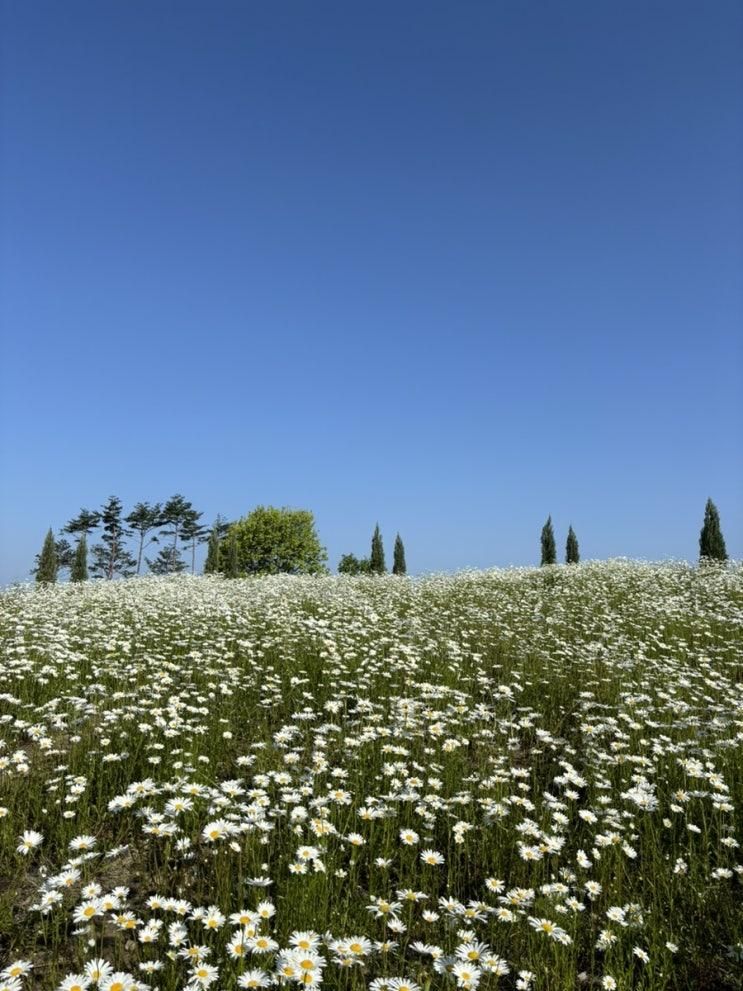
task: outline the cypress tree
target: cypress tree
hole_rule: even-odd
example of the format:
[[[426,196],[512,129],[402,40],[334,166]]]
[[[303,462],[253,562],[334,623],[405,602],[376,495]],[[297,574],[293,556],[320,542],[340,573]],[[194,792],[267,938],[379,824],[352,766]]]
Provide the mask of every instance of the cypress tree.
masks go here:
[[[703,526],[699,538],[700,560],[716,560],[723,561],[728,559],[724,538],[721,531],[719,513],[713,501],[709,498],[706,503]]]
[[[541,566],[550,565],[556,563],[556,547],[554,533],[552,525],[551,517],[550,515],[541,532]]]
[[[398,533],[395,540],[393,556],[393,574],[398,575],[406,575],[406,565],[404,545],[399,533]]]
[[[237,535],[233,529],[227,537],[226,546],[226,564],[225,573],[228,578],[237,578],[239,575],[239,551]]]
[[[566,563],[571,564],[578,564],[580,559],[578,541],[571,525],[568,532],[566,547]]]
[[[87,541],[85,533],[83,531],[77,544],[74,557],[72,564],[70,578],[72,582],[82,582],[88,580],[87,549]]]
[[[58,563],[56,549],[56,544],[52,529],[50,528],[47,533],[39,559],[36,571],[36,581],[39,583],[55,583],[57,579]]]
[[[370,567],[371,574],[382,574],[386,572],[386,568],[385,557],[381,533],[377,524],[373,535],[371,544]]]
[[[204,567],[204,574],[213,574],[219,572],[220,541],[216,523],[212,528],[210,532],[207,549],[207,555]]]

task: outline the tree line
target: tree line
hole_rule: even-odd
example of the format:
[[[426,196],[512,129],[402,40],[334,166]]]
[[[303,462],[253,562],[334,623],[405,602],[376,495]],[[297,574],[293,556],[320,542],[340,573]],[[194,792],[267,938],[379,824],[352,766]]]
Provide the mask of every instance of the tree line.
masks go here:
[[[210,528],[202,523],[203,514],[179,493],[162,503],[139,502],[127,516],[119,497],[111,496],[99,510],[83,509],[61,529],[57,538],[50,527],[32,571],[38,582],[54,582],[62,571],[68,570],[71,582],[82,582],[90,577],[110,579],[142,574],[143,562],[152,574],[163,575],[179,573],[189,569],[189,557],[191,574],[196,571],[196,550],[201,543],[208,542],[204,573],[224,573],[228,578],[251,574],[297,574],[326,572],[327,555],[317,536],[313,514],[309,511],[259,506],[242,519],[231,522],[219,515]],[[151,558],[145,553],[153,545],[160,545],[157,555]],[[97,542],[88,548],[89,536],[97,532]],[[74,547],[68,537],[77,538]]]
[[[311,511],[259,506],[243,518],[230,523],[219,514],[210,528],[202,523],[203,514],[179,493],[162,503],[140,502],[124,517],[122,500],[112,495],[98,511],[84,508],[63,527],[56,539],[50,527],[32,571],[39,583],[55,582],[60,571],[69,569],[71,582],[82,582],[91,577],[110,579],[141,574],[143,560],[152,574],[163,575],[184,572],[189,566],[182,553],[190,555],[190,571],[195,574],[196,548],[208,540],[204,574],[221,573],[231,578],[252,574],[308,574],[327,573],[327,554],[318,537]],[[708,498],[699,539],[700,562],[725,561],[728,556],[716,505]],[[372,535],[369,557],[359,559],[352,553],[342,555],[337,572],[350,575],[383,575],[387,570],[382,537],[378,523]],[[554,529],[550,515],[540,534],[541,566],[553,565],[557,560]],[[578,539],[570,524],[565,545],[565,563],[578,565],[580,558]],[[407,574],[404,544],[398,532],[394,545],[392,574]],[[160,546],[156,557],[147,557],[145,552],[153,543]],[[98,541],[88,550],[88,536],[99,531]],[[74,547],[66,537],[77,538]]]
[[[99,510],[81,509],[78,514],[67,522],[56,538],[51,527],[32,571],[39,581],[55,580],[50,575],[69,568],[71,581],[82,581],[90,577],[110,579],[141,574],[143,561],[154,575],[183,572],[189,567],[183,556],[184,551],[189,554],[191,571],[195,571],[196,547],[207,539],[208,529],[202,522],[203,513],[196,510],[191,502],[178,493],[163,503],[138,502],[125,517],[121,499],[112,494]],[[144,552],[152,545],[159,545],[159,553],[151,559]],[[99,538],[89,549],[89,539],[95,532]],[[76,540],[74,547],[68,537]]]
[[[341,557],[337,569],[339,573],[352,575],[371,574],[383,574],[387,572],[383,540],[378,523],[372,535],[370,553],[369,557],[359,559],[352,553],[345,554]],[[407,569],[404,545],[399,533],[397,533],[394,545],[392,574],[403,575],[407,574]]]
[[[708,499],[705,508],[703,524],[699,538],[699,562],[724,561],[728,559],[725,542],[721,529],[719,513],[712,500]],[[557,562],[555,537],[551,517],[549,515],[540,535],[541,566],[551,565]],[[570,524],[568,531],[565,550],[565,564],[578,564],[580,559],[579,546],[576,534]]]

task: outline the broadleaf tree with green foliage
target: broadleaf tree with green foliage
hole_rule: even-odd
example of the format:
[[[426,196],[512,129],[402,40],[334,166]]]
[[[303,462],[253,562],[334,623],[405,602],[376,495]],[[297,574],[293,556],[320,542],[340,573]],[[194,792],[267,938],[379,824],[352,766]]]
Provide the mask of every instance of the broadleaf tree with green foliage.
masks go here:
[[[566,555],[565,559],[567,564],[575,564],[579,563],[580,558],[578,541],[575,532],[570,524],[567,537],[566,546]]]
[[[700,560],[703,562],[708,561],[726,561],[728,556],[724,539],[721,529],[719,513],[716,506],[710,498],[706,504],[703,525],[699,539]]]
[[[326,552],[318,537],[312,512],[307,510],[260,506],[230,527],[230,534],[234,534],[237,541],[240,571],[249,574],[312,574],[325,572]]]
[[[338,574],[358,575],[370,573],[371,567],[369,558],[365,558],[359,559],[352,553],[342,555],[338,565]]]
[[[556,563],[556,546],[554,532],[550,515],[541,531],[541,566],[551,565]]]

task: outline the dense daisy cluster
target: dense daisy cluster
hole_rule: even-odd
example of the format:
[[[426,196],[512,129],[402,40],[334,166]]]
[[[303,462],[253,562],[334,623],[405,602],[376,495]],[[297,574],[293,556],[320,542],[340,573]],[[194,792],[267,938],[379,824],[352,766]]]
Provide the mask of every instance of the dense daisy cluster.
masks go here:
[[[167,578],[6,590],[0,607],[0,991],[215,991],[297,985],[387,991],[441,989],[734,988],[743,966],[743,577],[740,567],[653,566],[622,561],[535,570],[518,569],[424,578]]]

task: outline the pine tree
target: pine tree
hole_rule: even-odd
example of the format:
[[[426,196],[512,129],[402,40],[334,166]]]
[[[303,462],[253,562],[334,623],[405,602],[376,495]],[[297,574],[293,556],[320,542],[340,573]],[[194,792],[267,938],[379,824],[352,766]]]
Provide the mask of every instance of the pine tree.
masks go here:
[[[725,561],[728,557],[724,539],[721,531],[719,513],[713,501],[709,498],[706,504],[703,525],[699,539],[700,558],[701,562],[713,560]]]
[[[111,580],[117,575],[127,577],[133,573],[136,562],[125,546],[125,540],[132,532],[125,527],[122,517],[122,503],[118,497],[111,495],[100,511],[100,522],[103,531],[100,544],[95,545],[92,549],[93,562],[90,570],[94,575]]]
[[[195,575],[195,556],[197,544],[203,543],[207,538],[208,531],[206,527],[199,522],[204,514],[191,508],[186,516],[181,528],[181,538],[185,546],[190,546],[191,554],[191,573]]]
[[[38,558],[38,563],[35,571],[36,581],[39,583],[55,583],[57,579],[58,564],[55,539],[51,527],[47,533],[42,550]]]
[[[226,539],[226,562],[225,573],[227,578],[235,578],[239,577],[239,548],[236,530],[232,529]]]
[[[556,563],[556,547],[554,533],[552,525],[551,517],[550,515],[541,532],[541,566],[550,565]]]
[[[161,516],[160,525],[169,529],[164,530],[164,535],[173,538],[172,546],[177,552],[178,541],[182,534],[182,530],[194,511],[191,502],[187,501],[181,494],[175,494],[164,505]]]
[[[140,574],[144,550],[152,543],[157,543],[158,539],[156,535],[147,540],[147,536],[161,525],[162,509],[160,503],[152,504],[145,502],[138,502],[126,518],[126,522],[138,536],[139,540],[136,564],[136,574]]]
[[[404,545],[399,533],[398,533],[395,540],[393,556],[393,574],[398,575],[406,575],[406,565]]]
[[[85,564],[85,573],[83,579],[77,579],[73,576],[73,572],[76,568],[80,571],[80,565],[77,561],[78,555],[82,553],[80,549],[80,539],[74,550],[70,545],[67,554],[60,546],[60,541],[57,548],[60,567],[66,566],[71,569],[70,580],[75,581],[88,579],[87,549],[88,551],[87,536],[100,525],[102,513],[82,508],[77,517],[72,518],[65,526],[61,532],[84,538],[84,545],[86,557]]]
[[[70,580],[73,582],[82,582],[88,580],[87,547],[87,539],[84,531],[79,538],[71,568]]]
[[[382,538],[378,524],[377,524],[371,541],[370,570],[372,574],[382,574],[386,572],[386,568],[385,557]]]
[[[580,559],[578,541],[571,524],[569,528],[566,545],[566,563],[571,564],[578,564]]]
[[[62,530],[63,533],[88,535],[99,526],[101,519],[101,513],[97,511],[92,511],[82,507],[77,517],[70,520]]]
[[[183,572],[186,566],[179,554],[180,553],[169,544],[159,550],[158,556],[153,560],[145,559],[151,572],[156,575],[165,575]]]

